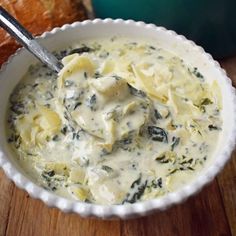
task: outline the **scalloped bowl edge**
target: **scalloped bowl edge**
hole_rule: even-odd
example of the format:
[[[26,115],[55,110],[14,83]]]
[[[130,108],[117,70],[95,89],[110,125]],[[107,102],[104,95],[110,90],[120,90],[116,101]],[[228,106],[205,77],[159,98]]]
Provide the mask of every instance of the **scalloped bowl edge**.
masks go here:
[[[113,26],[117,25],[121,27],[125,25],[142,28],[144,30],[153,30],[167,35],[170,36],[181,43],[187,45],[195,50],[200,54],[207,59],[212,68],[220,74],[221,78],[227,89],[229,98],[232,104],[232,113],[233,125],[229,134],[229,143],[225,146],[215,162],[200,176],[196,180],[177,191],[168,194],[160,198],[145,201],[132,204],[120,205],[113,205],[109,206],[94,204],[90,204],[66,199],[50,192],[38,186],[22,174],[9,159],[5,153],[0,148],[0,165],[8,177],[20,188],[25,190],[31,197],[42,200],[47,205],[50,207],[56,207],[65,212],[73,212],[79,214],[84,217],[93,216],[105,219],[117,218],[118,217],[123,219],[146,215],[157,210],[164,210],[173,205],[181,203],[189,197],[202,189],[202,187],[211,182],[224,166],[229,159],[231,153],[235,147],[236,133],[236,101],[235,90],[232,86],[232,82],[227,76],[225,71],[220,67],[219,63],[213,60],[212,56],[204,51],[204,49],[198,46],[193,42],[180,35],[177,35],[174,31],[168,30],[163,27],[158,27],[152,24],[146,24],[143,22],[136,22],[132,20],[126,20],[118,19],[114,20],[110,19],[96,19],[92,20],[86,20],[82,22],[77,22],[64,25],[60,28],[55,28],[49,32],[45,32],[41,36],[37,37],[40,40],[50,37],[60,32],[70,29],[85,27],[92,25],[103,25]],[[2,75],[15,58],[21,54],[24,49],[19,49],[10,57],[8,61],[3,64],[0,73],[0,85],[2,81]]]

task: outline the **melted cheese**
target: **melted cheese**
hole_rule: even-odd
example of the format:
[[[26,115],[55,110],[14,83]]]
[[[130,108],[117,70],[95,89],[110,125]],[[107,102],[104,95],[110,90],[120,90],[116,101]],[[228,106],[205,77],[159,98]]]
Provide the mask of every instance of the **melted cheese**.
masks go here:
[[[188,65],[182,60],[171,53],[161,48],[154,42],[135,41],[123,38],[113,38],[82,42],[73,48],[79,47],[81,52],[86,45],[85,52],[80,54],[76,53],[66,56],[62,60],[64,67],[57,78],[47,69],[40,65],[32,66],[12,94],[9,104],[9,114],[8,121],[9,141],[16,153],[18,161],[29,175],[39,184],[48,189],[68,198],[102,204],[119,204],[130,203],[159,197],[176,190],[194,179],[199,172],[203,169],[212,155],[222,124],[220,113],[222,106],[220,89],[216,81],[211,84],[207,83],[204,77],[196,67]]]

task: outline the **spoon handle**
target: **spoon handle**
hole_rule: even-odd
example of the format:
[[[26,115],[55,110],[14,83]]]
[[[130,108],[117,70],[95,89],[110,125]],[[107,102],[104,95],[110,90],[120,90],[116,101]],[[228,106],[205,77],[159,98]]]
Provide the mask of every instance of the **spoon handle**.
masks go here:
[[[4,29],[22,45],[37,57],[39,60],[58,73],[62,68],[63,67],[60,61],[37,42],[29,32],[12,16],[3,8],[0,5],[0,26]]]

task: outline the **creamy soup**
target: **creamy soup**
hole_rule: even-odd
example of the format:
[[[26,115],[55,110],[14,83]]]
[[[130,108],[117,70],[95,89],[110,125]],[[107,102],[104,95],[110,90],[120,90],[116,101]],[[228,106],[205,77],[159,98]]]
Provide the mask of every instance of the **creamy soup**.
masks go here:
[[[8,118],[8,141],[16,154],[16,158],[27,174],[31,176],[34,181],[45,188],[67,198],[102,204],[124,204],[156,198],[178,189],[194,180],[212,157],[222,127],[221,112],[222,107],[220,89],[213,77],[208,82],[202,73],[193,65],[189,65],[180,58],[160,47],[153,42],[114,37],[109,39],[88,40],[77,44],[59,54],[62,58],[64,67],[57,76],[44,66],[40,64],[30,66],[29,70],[10,96]]]

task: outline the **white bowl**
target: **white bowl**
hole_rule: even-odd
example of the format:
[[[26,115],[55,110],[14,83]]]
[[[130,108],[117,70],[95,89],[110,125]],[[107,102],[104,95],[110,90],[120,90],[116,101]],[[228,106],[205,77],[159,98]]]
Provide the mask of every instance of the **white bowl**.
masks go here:
[[[125,21],[119,19],[115,20],[107,19],[104,20],[96,19],[91,21],[77,22],[70,25],[65,25],[60,28],[56,28],[49,32],[44,33],[38,40],[50,50],[56,50],[65,48],[81,39],[118,35],[136,38],[148,38],[156,40],[161,46],[173,52],[188,63],[198,67],[208,80],[217,79],[221,87],[223,98],[223,108],[222,112],[223,122],[223,126],[221,135],[210,163],[193,182],[177,191],[166,195],[160,198],[132,204],[108,206],[84,203],[63,198],[38,186],[25,175],[23,171],[14,158],[7,142],[5,127],[6,109],[9,96],[15,86],[27,70],[30,64],[36,62],[36,59],[25,50],[21,49],[4,64],[0,73],[0,143],[0,164],[8,177],[13,180],[18,187],[27,191],[31,197],[40,199],[49,206],[57,207],[65,212],[74,212],[84,216],[94,216],[102,218],[110,218],[114,217],[127,218],[137,216],[145,215],[158,209],[162,210],[172,205],[180,202],[201,189],[205,184],[210,182],[222,168],[230,157],[230,155],[235,145],[236,135],[236,100],[235,89],[231,86],[231,81],[226,75],[225,71],[221,69],[219,65],[209,54],[205,53],[203,49],[184,37],[176,34],[176,33],[154,25],[141,22],[135,22],[131,20]]]

